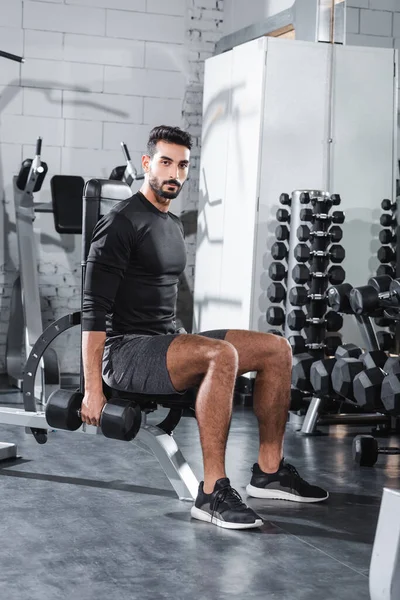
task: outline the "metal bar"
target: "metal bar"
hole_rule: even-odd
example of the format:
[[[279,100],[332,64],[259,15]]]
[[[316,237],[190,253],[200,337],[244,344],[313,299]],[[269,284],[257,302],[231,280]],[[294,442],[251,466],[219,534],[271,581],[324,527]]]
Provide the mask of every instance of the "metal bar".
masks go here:
[[[136,445],[148,451],[150,450],[158,460],[172,486],[181,500],[193,501],[197,496],[199,483],[193,472],[180,451],[173,437],[168,435],[157,427],[143,424],[136,438],[133,441]]]
[[[319,412],[322,402],[322,398],[313,397],[308,408],[301,430],[301,434],[310,434],[314,432],[318,420]]]
[[[14,61],[24,63],[25,61],[25,59],[23,57],[10,53],[4,51],[0,51],[0,57],[1,57]]]
[[[34,412],[25,410],[6,407],[0,407],[0,424],[46,430],[50,427],[47,423],[45,413],[44,411],[38,411]],[[69,433],[87,433],[96,435],[101,433],[101,429],[90,425],[83,424],[77,431]],[[52,426],[51,430],[56,430]]]
[[[376,413],[354,414],[339,413],[327,416],[323,416],[318,419],[318,425],[341,424],[371,424],[386,423],[390,424],[390,416]]]
[[[362,337],[366,346],[367,351],[379,350],[380,349],[378,341],[374,327],[371,317],[364,315],[354,315],[355,318],[359,326]]]

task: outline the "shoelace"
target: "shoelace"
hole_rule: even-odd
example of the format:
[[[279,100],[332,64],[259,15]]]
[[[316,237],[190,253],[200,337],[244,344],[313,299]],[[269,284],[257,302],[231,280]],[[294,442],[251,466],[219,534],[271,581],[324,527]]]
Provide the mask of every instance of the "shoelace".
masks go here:
[[[295,467],[289,463],[284,462],[283,467],[284,468],[286,468],[289,472],[291,476],[291,480],[293,481],[295,479],[301,482],[302,483],[306,481],[300,476],[300,475]],[[290,487],[293,487],[292,483]]]
[[[242,501],[240,494],[233,488],[230,485],[219,490],[216,494],[214,498],[212,515],[211,516],[211,520],[213,520],[216,512],[217,512],[220,505],[221,504],[228,499],[230,503],[231,508],[241,508],[246,505]]]

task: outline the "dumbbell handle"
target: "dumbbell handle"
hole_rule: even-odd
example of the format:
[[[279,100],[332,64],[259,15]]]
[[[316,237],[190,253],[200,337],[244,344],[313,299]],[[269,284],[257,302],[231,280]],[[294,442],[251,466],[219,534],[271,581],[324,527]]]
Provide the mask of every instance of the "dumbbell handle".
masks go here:
[[[380,455],[381,454],[394,455],[399,455],[400,453],[400,448],[394,447],[379,447],[378,451]]]

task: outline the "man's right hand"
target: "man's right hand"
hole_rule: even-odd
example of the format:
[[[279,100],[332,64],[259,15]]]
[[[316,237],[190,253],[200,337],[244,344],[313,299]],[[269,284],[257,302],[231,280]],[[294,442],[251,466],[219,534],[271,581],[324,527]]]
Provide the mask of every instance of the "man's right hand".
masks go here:
[[[83,422],[89,425],[100,426],[100,418],[103,408],[106,403],[106,399],[102,391],[96,393],[90,392],[86,392],[82,402],[81,413],[81,418]]]

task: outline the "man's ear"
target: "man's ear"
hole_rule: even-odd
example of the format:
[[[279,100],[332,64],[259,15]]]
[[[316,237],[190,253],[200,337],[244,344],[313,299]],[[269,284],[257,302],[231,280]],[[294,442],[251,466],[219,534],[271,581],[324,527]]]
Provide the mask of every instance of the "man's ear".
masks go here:
[[[150,169],[150,167],[151,157],[148,155],[142,155],[142,170],[147,173]]]

